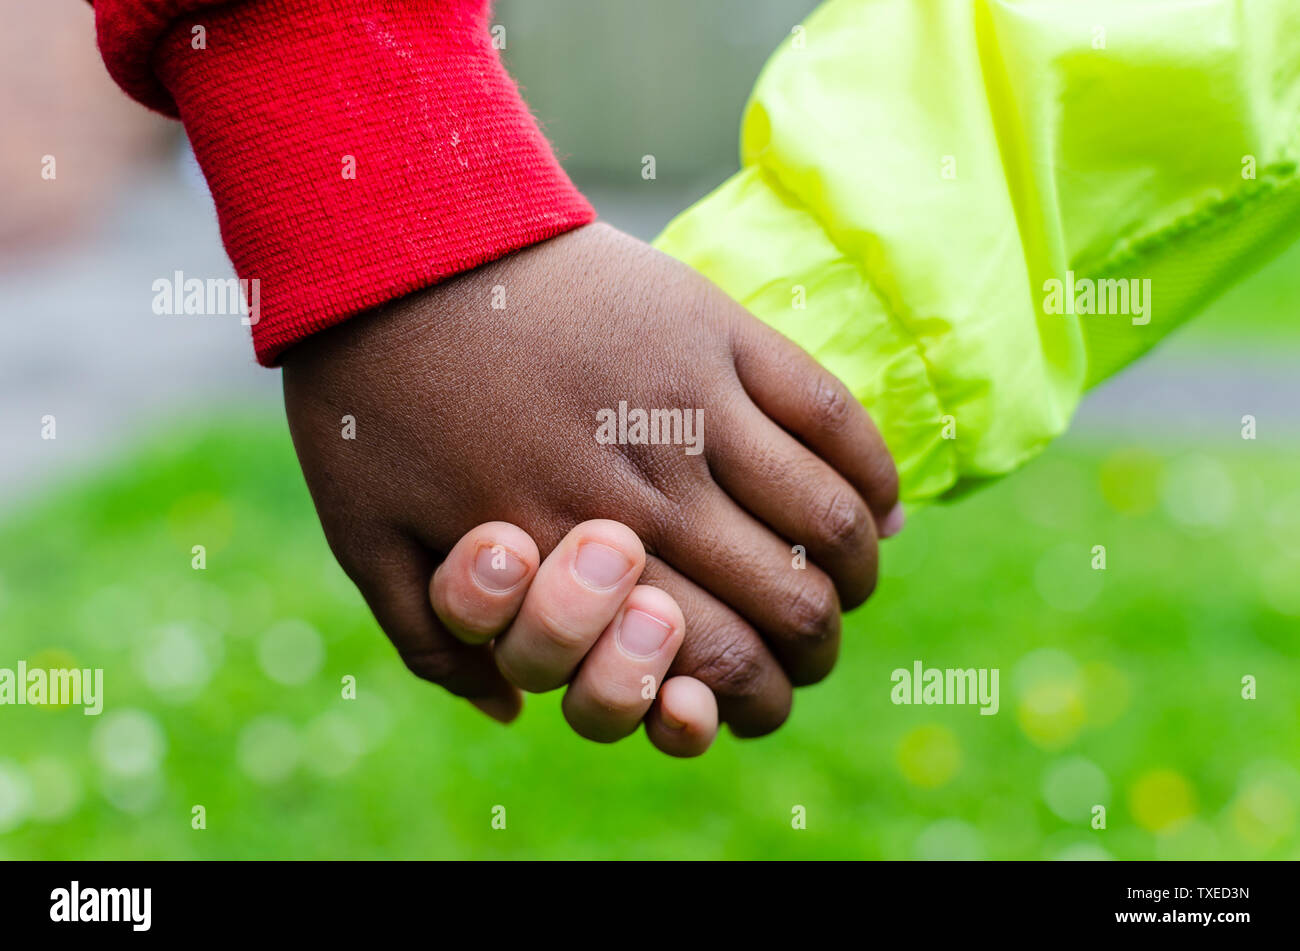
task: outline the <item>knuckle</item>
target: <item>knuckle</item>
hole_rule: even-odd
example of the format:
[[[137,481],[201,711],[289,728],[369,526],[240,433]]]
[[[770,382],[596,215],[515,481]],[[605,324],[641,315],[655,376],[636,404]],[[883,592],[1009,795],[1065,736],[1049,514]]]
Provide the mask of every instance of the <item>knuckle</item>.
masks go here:
[[[863,503],[853,493],[839,488],[830,497],[823,510],[817,525],[819,537],[835,548],[857,548],[869,530],[870,514]]]
[[[484,608],[450,589],[443,578],[435,574],[431,587],[431,601],[438,617],[459,639],[477,643],[492,639],[498,631],[499,623],[488,615]]]
[[[868,469],[876,497],[891,506],[899,500],[900,482],[896,465],[888,450],[882,447],[879,451],[872,453]]]
[[[745,644],[738,630],[735,637],[729,639],[729,643],[711,656],[691,674],[716,692],[730,697],[745,698],[755,697],[760,693],[764,679],[761,664],[753,649]]]
[[[586,739],[601,743],[613,743],[633,733],[639,724],[640,717],[636,715],[636,709],[605,692],[597,692],[587,696],[580,705],[570,700],[574,693],[571,689],[566,694],[562,709],[565,719],[575,732]]]
[[[498,670],[505,679],[519,689],[529,693],[546,693],[562,685],[563,677],[539,668],[528,656],[521,656],[511,647],[512,641],[506,640],[501,648],[493,652],[493,659]]]
[[[570,624],[559,620],[544,612],[538,612],[533,618],[531,626],[534,638],[542,645],[543,649],[567,655],[577,652],[583,652],[587,649],[589,638]]]
[[[811,580],[802,583],[791,591],[784,620],[791,635],[800,642],[815,644],[827,641],[839,632],[839,604],[837,595],[829,580]]]
[[[848,421],[853,408],[852,400],[843,385],[824,376],[820,376],[811,397],[810,411],[814,420],[820,428],[833,431],[841,429]]]
[[[459,614],[452,613],[447,619],[450,627],[460,640],[473,644],[485,643],[493,639],[500,631],[500,625],[492,619],[467,615],[463,611]]]
[[[728,721],[734,734],[742,738],[755,738],[771,734],[781,727],[788,720],[792,707],[792,694],[787,692],[782,703],[765,705],[762,709],[749,711],[740,719],[730,717]]]
[[[416,677],[439,685],[450,679],[456,671],[459,659],[457,649],[450,647],[433,646],[414,650],[408,650],[400,654],[405,665]]]
[[[794,666],[787,672],[793,687],[804,687],[813,685],[825,679],[833,670],[838,658],[838,648],[833,650],[824,651],[810,657],[803,663]]]
[[[879,547],[872,546],[863,583],[862,601],[864,601],[874,593],[878,584],[879,574]]]
[[[875,591],[878,581],[878,561],[873,548],[872,557],[865,563],[865,569],[855,581],[851,595],[846,597],[843,604],[844,610],[851,610],[866,602]]]

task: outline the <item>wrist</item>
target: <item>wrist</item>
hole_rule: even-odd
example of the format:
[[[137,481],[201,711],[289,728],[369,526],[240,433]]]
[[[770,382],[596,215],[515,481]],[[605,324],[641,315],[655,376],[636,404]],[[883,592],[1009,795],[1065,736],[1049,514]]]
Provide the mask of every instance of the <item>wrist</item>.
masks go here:
[[[158,36],[142,76],[138,40],[129,57],[103,36],[136,7],[158,8],[141,0],[103,0],[98,6],[102,46],[116,78],[139,99],[181,117],[213,194],[224,242],[240,279],[259,281],[260,313],[252,331],[259,361],[271,365],[289,345],[351,316],[592,220],[594,211],[565,175],[491,45],[483,0],[413,0],[399,5],[376,0],[260,0],[212,7],[172,19]]]

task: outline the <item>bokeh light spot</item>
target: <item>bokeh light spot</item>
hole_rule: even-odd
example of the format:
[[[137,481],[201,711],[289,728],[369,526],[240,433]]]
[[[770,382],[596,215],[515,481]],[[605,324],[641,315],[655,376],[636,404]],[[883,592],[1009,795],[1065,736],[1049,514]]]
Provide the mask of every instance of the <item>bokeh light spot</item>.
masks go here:
[[[1111,853],[1101,846],[1094,843],[1080,842],[1071,845],[1057,852],[1050,857],[1054,861],[1109,861],[1114,859]]]
[[[240,767],[246,775],[260,783],[269,785],[282,782],[290,777],[296,768],[301,755],[301,745],[297,731],[291,723],[280,717],[269,715],[253,719],[245,726],[238,737],[236,757]]]
[[[1056,816],[1070,823],[1088,823],[1094,805],[1108,805],[1110,788],[1106,776],[1098,766],[1083,757],[1071,757],[1057,762],[1050,767],[1043,779],[1042,790],[1044,800]]]
[[[1118,720],[1129,706],[1132,690],[1128,677],[1120,670],[1106,663],[1092,662],[1083,667],[1084,703],[1087,723],[1092,726],[1106,726]]]
[[[263,634],[258,645],[258,659],[264,673],[272,680],[285,686],[295,686],[305,683],[318,673],[324,661],[325,648],[320,634],[306,622],[298,619],[289,619],[275,624]]]
[[[123,710],[103,715],[91,733],[91,748],[95,759],[105,772],[117,776],[139,776],[155,771],[160,765],[166,749],[165,735],[157,721],[147,713],[137,710]]]
[[[1288,766],[1278,763],[1253,764],[1244,774],[1237,794],[1227,810],[1234,834],[1255,851],[1268,851],[1290,838],[1296,829],[1297,811],[1297,798],[1300,794],[1300,776]]]
[[[1158,768],[1146,772],[1131,785],[1129,796],[1131,814],[1142,828],[1152,832],[1160,832],[1171,829],[1192,818],[1196,811],[1195,794],[1189,782],[1180,774],[1172,769]]]
[[[1026,655],[1017,665],[1014,674],[1015,689],[1018,696],[1017,718],[1022,730],[1035,744],[1047,749],[1061,749],[1075,739],[1086,721],[1082,677],[1077,664],[1067,653],[1051,648],[1045,648]]]
[[[209,630],[199,631],[184,624],[171,624],[148,632],[137,646],[135,654],[136,668],[142,679],[160,696],[173,702],[192,700],[210,680],[219,661],[221,652],[220,636]]]
[[[914,849],[916,858],[923,861],[961,860],[972,861],[984,858],[985,851],[981,835],[973,825],[962,820],[949,818],[937,821],[926,827],[917,838]]]
[[[52,755],[37,758],[28,765],[27,772],[31,782],[32,796],[31,814],[33,818],[48,822],[58,821],[66,818],[74,812],[81,802],[82,794],[81,783],[75,771],[64,761]]]
[[[900,743],[897,755],[899,766],[905,778],[914,785],[924,788],[937,788],[949,782],[960,769],[962,760],[959,743],[952,731],[941,725],[931,724],[917,727],[905,734]]]
[[[315,718],[306,729],[305,756],[306,765],[315,772],[324,776],[339,776],[349,771],[365,751],[366,738],[362,728],[348,716],[336,711],[328,711]]]
[[[1236,503],[1236,490],[1231,478],[1222,463],[1212,457],[1198,453],[1183,456],[1172,463],[1166,473],[1162,495],[1166,511],[1178,522],[1188,528],[1213,528],[1225,525],[1234,512]]]
[[[32,800],[32,790],[27,776],[17,764],[8,760],[0,760],[0,834],[18,826],[27,816]]]

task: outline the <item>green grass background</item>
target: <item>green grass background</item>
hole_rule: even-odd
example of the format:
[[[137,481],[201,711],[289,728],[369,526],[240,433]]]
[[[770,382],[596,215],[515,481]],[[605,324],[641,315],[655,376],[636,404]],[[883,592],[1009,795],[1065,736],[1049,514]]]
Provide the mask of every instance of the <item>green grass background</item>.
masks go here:
[[[842,661],[826,683],[799,692],[791,722],[771,738],[740,742],[725,734],[704,759],[677,762],[655,752],[641,734],[609,748],[578,739],[561,721],[558,694],[530,698],[521,721],[506,729],[405,672],[325,546],[282,422],[229,409],[167,430],[151,442],[9,514],[0,529],[0,665],[104,667],[107,701],[100,718],[72,709],[9,707],[0,710],[0,858],[512,857],[789,858],[814,857],[1169,858],[1300,857],[1300,447],[1277,439],[1242,440],[1232,419],[1195,441],[1071,436],[1022,472],[955,505],[916,512],[902,536],[885,545],[883,586],[867,607],[847,618]],[[918,659],[933,666],[1000,668],[1001,712],[981,717],[975,707],[893,706],[889,673]],[[1239,296],[1198,331],[1206,341],[1240,338],[1254,313],[1274,328],[1277,290]],[[192,545],[207,546],[207,570],[191,569]],[[1093,545],[1106,545],[1107,570],[1092,569]],[[1242,699],[1242,676],[1257,677],[1257,699]],[[1089,824],[1096,804],[1107,807],[1105,830]],[[343,677],[356,677],[358,698],[342,698]],[[193,806],[206,809],[206,829],[192,829]],[[495,806],[505,807],[505,829],[492,828]],[[806,813],[806,829],[791,825],[796,806]]]

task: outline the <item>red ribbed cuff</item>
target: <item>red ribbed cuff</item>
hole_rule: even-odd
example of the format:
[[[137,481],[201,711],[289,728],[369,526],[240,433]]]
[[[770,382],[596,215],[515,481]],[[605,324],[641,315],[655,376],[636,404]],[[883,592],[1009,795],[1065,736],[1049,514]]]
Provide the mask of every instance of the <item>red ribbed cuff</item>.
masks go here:
[[[259,361],[270,366],[292,343],[357,313],[594,220],[594,212],[563,171],[491,45],[486,0],[254,0],[193,11],[197,0],[100,0],[96,7],[101,49],[114,77],[130,94],[161,111],[179,113],[212,191],[225,245],[240,278],[259,281],[260,311],[252,332]],[[181,13],[168,17],[160,9],[168,6]]]

